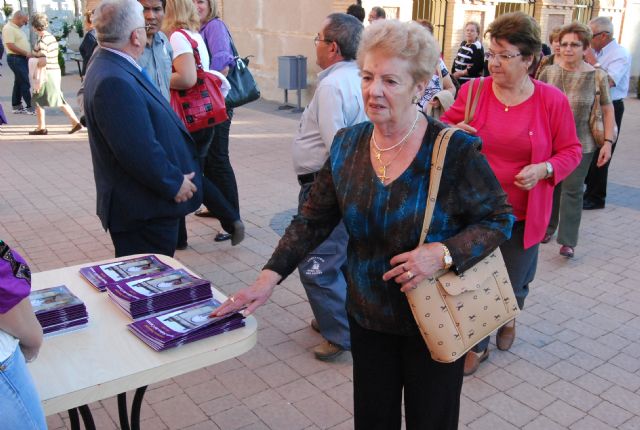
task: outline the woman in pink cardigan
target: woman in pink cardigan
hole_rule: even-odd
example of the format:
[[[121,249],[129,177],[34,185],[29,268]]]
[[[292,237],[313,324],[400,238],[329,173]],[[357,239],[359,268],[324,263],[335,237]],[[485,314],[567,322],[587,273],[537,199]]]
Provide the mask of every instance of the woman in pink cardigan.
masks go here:
[[[519,306],[522,309],[536,270],[539,244],[544,237],[551,212],[554,187],[574,170],[581,160],[581,146],[577,137],[572,113],[566,97],[557,88],[531,79],[528,72],[541,50],[540,28],[533,18],[520,12],[499,16],[490,26],[487,32],[491,38],[489,48],[486,53],[491,77],[485,78],[473,120],[468,124],[464,124],[465,108],[468,92],[473,90],[474,97],[479,88],[479,79],[464,85],[455,103],[440,120],[456,125],[483,138],[482,150],[507,195],[517,221],[513,226],[511,238],[500,247],[504,258]],[[465,375],[473,374],[488,356],[489,337],[475,346],[465,359]],[[515,320],[498,330],[497,345],[500,350],[509,350],[515,338]]]

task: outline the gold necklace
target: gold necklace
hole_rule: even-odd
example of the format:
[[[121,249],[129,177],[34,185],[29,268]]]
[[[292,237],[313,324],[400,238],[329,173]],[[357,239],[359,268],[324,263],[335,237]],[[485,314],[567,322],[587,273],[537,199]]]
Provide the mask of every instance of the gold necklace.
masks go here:
[[[500,103],[504,105],[504,110],[505,112],[509,112],[510,107],[512,107],[517,103],[510,105],[504,102],[502,97],[501,97],[496,93],[496,89],[494,87],[494,94]],[[527,77],[523,82],[521,85],[518,96],[522,94],[524,91],[523,87],[527,85],[528,84],[526,83],[530,81],[528,77],[527,75]]]
[[[372,135],[371,140],[373,144],[372,150],[373,149],[376,159],[380,165],[377,176],[384,185],[386,181],[391,178],[386,175],[387,169],[396,159],[403,149],[408,138],[415,129],[419,116],[419,112],[417,112],[416,119],[415,119],[408,133],[404,136],[402,140],[388,148],[383,149],[378,146],[375,140],[375,129]],[[400,148],[387,163],[383,163],[381,158],[382,158],[383,153],[396,148]]]

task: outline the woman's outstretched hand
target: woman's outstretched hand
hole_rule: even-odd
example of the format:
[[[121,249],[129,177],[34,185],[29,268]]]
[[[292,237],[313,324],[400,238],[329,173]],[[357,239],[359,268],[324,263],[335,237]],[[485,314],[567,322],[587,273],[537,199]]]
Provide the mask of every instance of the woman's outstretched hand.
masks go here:
[[[405,293],[417,287],[420,282],[432,276],[440,270],[444,268],[444,253],[442,244],[437,242],[420,245],[411,251],[396,255],[391,259],[390,263],[394,267],[383,275],[383,280],[386,281],[392,279],[401,286],[401,291]]]
[[[228,298],[223,304],[210,314],[210,317],[217,317],[242,310],[245,316],[251,315],[256,309],[267,301],[276,285],[282,278],[278,273],[264,269],[260,274],[256,280],[252,285],[241,290]]]

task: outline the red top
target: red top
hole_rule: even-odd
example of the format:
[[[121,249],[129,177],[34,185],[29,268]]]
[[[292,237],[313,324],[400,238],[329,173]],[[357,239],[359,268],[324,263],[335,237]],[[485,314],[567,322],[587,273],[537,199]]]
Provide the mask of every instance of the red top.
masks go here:
[[[553,188],[576,168],[582,158],[582,148],[577,136],[572,113],[566,96],[558,89],[550,85],[534,80],[534,93],[529,99],[505,112],[504,107],[497,99],[493,93],[491,77],[486,77],[473,120],[470,125],[478,130],[478,135],[483,141],[483,152],[508,196],[510,202],[514,208],[514,213],[519,220],[525,220],[524,248],[528,248],[540,242],[545,234],[551,213]],[[522,191],[513,184],[515,175],[526,165],[539,163],[549,161],[554,168],[554,176],[548,180],[541,180],[530,192]],[[454,104],[440,119],[446,123],[457,124],[463,121],[469,83],[462,86]],[[474,83],[474,91],[477,91],[478,83]]]

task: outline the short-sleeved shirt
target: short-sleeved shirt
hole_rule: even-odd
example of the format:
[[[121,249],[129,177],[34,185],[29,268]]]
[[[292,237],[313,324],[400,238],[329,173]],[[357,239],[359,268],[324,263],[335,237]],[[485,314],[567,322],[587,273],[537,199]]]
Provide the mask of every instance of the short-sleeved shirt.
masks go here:
[[[166,99],[170,100],[170,81],[172,70],[173,51],[165,34],[161,32],[158,32],[154,35],[150,45],[146,45],[143,53],[138,60],[139,65],[144,69],[154,84]]]
[[[567,96],[574,118],[577,134],[582,146],[583,153],[590,153],[596,150],[596,145],[589,124],[589,120],[591,111],[595,98],[596,84],[600,86],[600,105],[610,104],[611,100],[607,76],[605,72],[597,69],[585,72],[583,71],[568,71],[564,69],[557,64],[555,64],[544,69],[539,76],[539,80],[553,85],[559,89]]]
[[[16,252],[11,250],[7,244],[0,240],[0,314],[5,314],[14,307],[22,300],[29,295],[31,286],[30,284],[31,274],[28,266],[22,257]],[[11,356],[19,341],[4,331],[0,330],[0,362]]]
[[[433,99],[433,97],[443,89],[443,85],[440,78],[439,74],[434,73],[431,78],[425,90],[423,95],[419,101],[418,105],[422,110],[426,104]],[[440,74],[443,78],[450,74],[443,60],[440,58],[438,66],[436,66],[440,68]]]
[[[173,50],[173,59],[185,53],[194,53],[190,43],[182,33],[176,31],[171,34],[169,41]],[[199,33],[187,29],[183,29],[190,37],[196,41],[203,69],[209,71],[210,59],[207,47],[202,37]]]
[[[58,60],[58,55],[59,47],[58,43],[56,39],[50,32],[44,31],[42,36],[38,37],[36,44],[34,48],[34,52],[45,55],[47,61],[46,70],[59,70],[60,68]]]
[[[9,43],[13,43],[19,48],[23,50],[28,52],[31,50],[29,42],[24,32],[16,25],[10,21],[4,27],[2,31],[2,36],[3,42],[9,54],[14,54],[21,55],[16,52],[12,51],[7,45]]]

